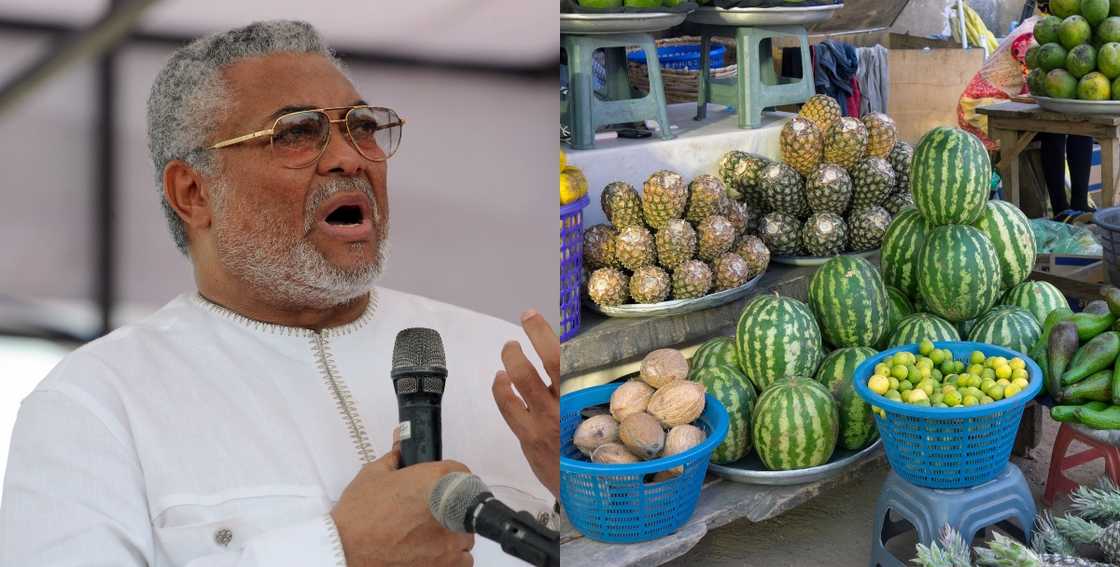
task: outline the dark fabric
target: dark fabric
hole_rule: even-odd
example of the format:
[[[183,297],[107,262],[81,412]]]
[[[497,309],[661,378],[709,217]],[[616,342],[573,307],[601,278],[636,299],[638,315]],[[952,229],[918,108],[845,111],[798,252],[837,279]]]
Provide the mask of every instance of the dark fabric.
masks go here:
[[[560,13],[620,13],[643,12],[662,13],[669,12],[673,13],[684,12],[691,12],[698,8],[699,4],[695,2],[687,2],[671,7],[661,6],[653,8],[643,8],[623,6],[618,8],[609,8],[605,9],[591,8],[580,6],[578,0],[560,0]]]
[[[844,110],[846,116],[857,117],[861,117],[860,108],[862,101],[862,92],[856,77],[851,78],[852,95],[848,99],[847,105]]]
[[[853,86],[855,77],[858,71],[858,56],[854,47],[848,44],[832,40],[826,40],[815,45],[814,82],[817,93],[825,94],[837,100],[842,110],[847,111],[849,98],[853,95]],[[855,115],[858,116],[858,105]]]
[[[800,47],[786,47],[782,49],[781,77],[803,77],[803,71],[801,61],[801,54]]]
[[[1070,169],[1071,185],[1071,208],[1080,211],[1089,211],[1089,205],[1087,196],[1091,166],[1093,139],[1087,136],[1069,135],[1066,144],[1066,158]]]
[[[782,8],[814,6],[843,4],[842,0],[805,0],[797,2],[790,2],[786,0],[711,0],[710,5],[725,9],[734,8]],[[708,5],[709,2],[702,2]]]
[[[1035,138],[1041,141],[1041,155],[1044,175],[1052,209],[1056,214],[1071,209],[1085,211],[1089,209],[1087,197],[1091,163],[1093,141],[1091,137],[1046,133],[1038,133]],[[1070,173],[1070,197],[1068,201],[1065,192],[1065,172],[1067,160]]]

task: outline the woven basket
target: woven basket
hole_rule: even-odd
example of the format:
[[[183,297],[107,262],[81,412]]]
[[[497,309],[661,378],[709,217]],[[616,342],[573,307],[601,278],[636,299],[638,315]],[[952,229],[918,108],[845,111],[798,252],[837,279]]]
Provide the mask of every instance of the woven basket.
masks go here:
[[[661,68],[662,81],[667,103],[695,102],[698,97],[700,70],[681,70]],[[648,72],[644,63],[628,62],[628,73],[632,86],[647,94],[649,90]],[[700,38],[692,35],[683,37],[660,39],[655,42],[658,47],[688,44],[700,45]],[[710,79],[724,79],[735,78],[737,74],[737,65],[732,64],[710,69]],[[735,61],[735,41],[721,38],[712,38],[712,42],[722,44],[726,49],[724,61]]]

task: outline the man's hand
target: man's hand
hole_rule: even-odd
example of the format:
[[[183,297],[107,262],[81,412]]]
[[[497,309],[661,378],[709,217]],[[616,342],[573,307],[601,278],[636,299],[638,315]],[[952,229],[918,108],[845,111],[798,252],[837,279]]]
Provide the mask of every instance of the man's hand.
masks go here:
[[[507,424],[519,440],[524,454],[534,473],[546,488],[558,499],[559,493],[559,455],[560,447],[559,402],[560,340],[540,314],[532,309],[522,314],[522,326],[541,360],[550,382],[545,382],[525,355],[519,343],[513,340],[504,345],[501,355],[505,370],[497,372],[492,389],[495,400]]]
[[[429,493],[441,477],[454,471],[469,472],[465,465],[452,461],[420,463],[399,470],[399,446],[394,446],[393,450],[379,459],[364,466],[343,492],[331,514],[337,527],[348,567],[439,566],[469,567],[474,564],[470,552],[474,544],[474,535],[453,532],[442,527],[432,515],[428,506]]]

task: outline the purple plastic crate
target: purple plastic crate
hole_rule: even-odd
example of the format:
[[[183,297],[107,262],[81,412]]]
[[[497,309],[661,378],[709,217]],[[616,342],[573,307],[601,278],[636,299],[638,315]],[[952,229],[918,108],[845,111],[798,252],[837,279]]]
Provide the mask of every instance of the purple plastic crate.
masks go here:
[[[567,340],[578,332],[580,325],[580,302],[582,262],[582,240],[583,236],[582,219],[582,212],[589,202],[589,198],[585,196],[578,200],[560,207],[561,229],[561,295],[560,299],[561,313],[561,341]]]

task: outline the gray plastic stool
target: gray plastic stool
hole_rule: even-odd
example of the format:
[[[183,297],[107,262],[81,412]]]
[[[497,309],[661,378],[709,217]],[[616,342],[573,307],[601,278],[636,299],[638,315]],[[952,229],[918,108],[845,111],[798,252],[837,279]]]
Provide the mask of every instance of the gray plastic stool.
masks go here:
[[[976,487],[957,490],[943,490],[918,487],[903,480],[892,470],[885,481],[876,506],[870,566],[904,567],[903,563],[885,549],[885,542],[909,530],[904,521],[892,522],[888,513],[893,512],[908,521],[917,529],[919,541],[926,545],[935,542],[942,527],[947,524],[957,530],[968,544],[981,530],[996,525],[1025,543],[1029,543],[1036,514],[1036,508],[1028,484],[1016,465],[1009,463],[1004,471],[992,481]],[[1018,525],[1010,524],[1008,519],[1015,519]]]
[[[595,130],[604,125],[654,120],[658,123],[662,139],[672,139],[655,41],[650,33],[606,34],[589,36],[562,34],[562,47],[568,56],[569,90],[568,100],[562,103],[562,120],[571,130],[571,146],[576,149],[589,149],[593,147]],[[627,71],[626,46],[639,46],[646,54],[650,88],[649,93],[642,98],[630,99],[631,91]],[[606,57],[606,100],[599,99],[594,92],[593,67],[593,54],[598,49],[603,49]]]

